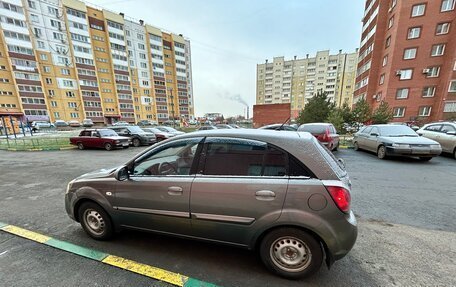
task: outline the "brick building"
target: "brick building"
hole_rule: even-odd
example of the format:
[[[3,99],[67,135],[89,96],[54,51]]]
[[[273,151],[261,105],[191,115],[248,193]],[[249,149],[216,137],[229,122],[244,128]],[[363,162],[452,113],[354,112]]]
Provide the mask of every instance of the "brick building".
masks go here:
[[[285,103],[283,104],[256,105],[253,106],[253,127],[256,128],[266,125],[279,123],[283,123],[290,119],[291,111],[291,103]]]
[[[456,118],[456,21],[455,0],[434,0],[430,1],[416,0],[367,0],[365,8],[354,96],[354,104],[363,97],[375,109],[382,101],[386,101],[394,111],[394,121],[400,122],[415,121],[426,122],[447,119]]]

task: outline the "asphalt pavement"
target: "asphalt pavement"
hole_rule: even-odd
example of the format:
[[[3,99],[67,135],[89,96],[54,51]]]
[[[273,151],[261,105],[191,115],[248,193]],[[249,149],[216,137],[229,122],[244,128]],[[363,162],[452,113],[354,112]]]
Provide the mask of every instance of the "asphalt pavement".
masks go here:
[[[75,177],[92,170],[123,164],[143,148],[109,151],[101,150],[74,150],[47,152],[10,152],[0,151],[0,222],[18,226],[73,243],[224,286],[329,286],[456,285],[456,214],[454,210],[456,203],[456,161],[448,157],[439,157],[427,162],[403,158],[384,161],[369,153],[343,149],[335,154],[344,159],[353,182],[352,205],[359,221],[359,234],[358,241],[349,255],[334,264],[330,271],[324,265],[320,272],[307,280],[289,281],[272,275],[263,267],[256,253],[236,248],[133,231],[122,232],[113,241],[101,242],[90,239],[78,224],[72,221],[65,213],[63,200],[66,184]],[[170,285],[27,240],[0,231],[0,286],[166,286]]]

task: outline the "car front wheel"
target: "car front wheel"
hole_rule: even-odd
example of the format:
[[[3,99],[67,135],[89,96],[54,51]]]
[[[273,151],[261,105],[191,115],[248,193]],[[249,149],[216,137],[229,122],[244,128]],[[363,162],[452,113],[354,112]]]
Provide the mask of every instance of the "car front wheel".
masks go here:
[[[385,159],[386,157],[386,150],[385,146],[381,145],[382,146],[379,146],[377,151],[377,155],[379,159]]]
[[[357,142],[354,142],[354,150],[357,151],[359,150],[359,146]]]
[[[83,150],[84,149],[84,145],[82,143],[78,143],[77,146],[79,150]]]
[[[93,238],[99,240],[106,240],[110,239],[113,235],[113,230],[112,223],[110,218],[103,208],[97,204],[93,202],[86,202],[81,205],[78,211],[79,219],[81,225],[88,235]]]
[[[273,272],[283,277],[291,279],[295,279],[307,277],[317,272],[321,266],[323,259],[323,252],[320,243],[312,236],[308,233],[302,230],[291,228],[280,228],[272,231],[265,236],[260,245],[260,255],[263,262],[266,267]]]

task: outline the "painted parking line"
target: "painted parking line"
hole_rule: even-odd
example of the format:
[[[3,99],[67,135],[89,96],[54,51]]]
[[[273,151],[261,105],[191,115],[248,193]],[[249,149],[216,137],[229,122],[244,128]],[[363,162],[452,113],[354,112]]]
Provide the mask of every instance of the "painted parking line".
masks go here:
[[[0,230],[18,236],[61,250],[87,258],[112,266],[122,269],[151,278],[172,284],[181,287],[218,287],[216,285],[183,275],[145,264],[144,264],[131,260],[95,250],[63,241],[25,229],[15,226],[0,222]]]

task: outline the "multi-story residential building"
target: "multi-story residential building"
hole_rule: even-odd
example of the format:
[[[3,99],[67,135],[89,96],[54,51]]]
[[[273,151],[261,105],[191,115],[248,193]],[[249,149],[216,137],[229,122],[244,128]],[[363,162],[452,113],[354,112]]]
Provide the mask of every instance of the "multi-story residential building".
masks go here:
[[[328,96],[338,107],[346,103],[350,105],[352,102],[357,59],[358,53],[342,53],[342,51],[335,55],[330,55],[330,50],[317,52],[315,57],[309,57],[309,55],[302,59],[285,60],[284,57],[274,57],[272,62],[265,61],[267,63],[257,65],[256,104],[266,104],[291,103],[291,117],[296,118],[310,98],[319,92],[326,92]]]
[[[0,8],[0,116],[13,116],[24,122],[30,122],[36,120],[82,120],[87,117],[98,123],[112,123],[121,119],[130,123],[145,119],[161,122],[171,119],[194,119],[190,42],[181,35],[166,32],[137,20],[76,0],[1,0]]]
[[[434,0],[430,1],[412,0],[367,0],[364,15],[354,99],[355,104],[359,99],[364,98],[375,109],[382,101],[386,101],[393,109],[394,115],[394,121],[406,122],[415,121],[425,122],[452,118],[456,118],[456,30],[454,26],[456,17],[455,5],[456,0]]]

